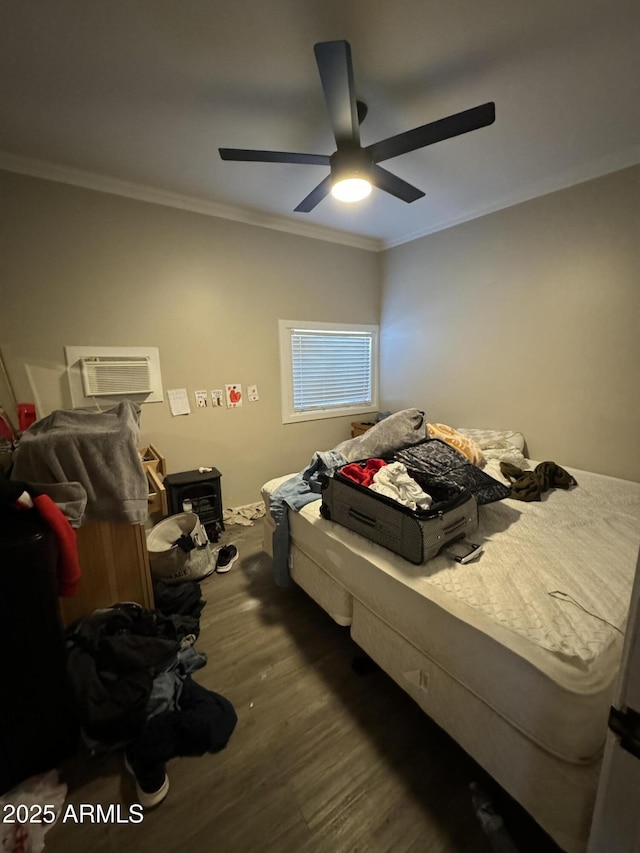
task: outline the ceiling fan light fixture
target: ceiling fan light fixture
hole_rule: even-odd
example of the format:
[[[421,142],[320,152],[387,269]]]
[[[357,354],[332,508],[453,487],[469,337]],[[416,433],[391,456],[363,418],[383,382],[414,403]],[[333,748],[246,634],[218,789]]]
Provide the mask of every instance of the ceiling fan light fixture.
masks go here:
[[[371,156],[362,149],[350,147],[337,150],[331,157],[330,163],[331,167],[331,194],[338,200],[349,203],[357,202],[365,198],[371,193],[372,185],[372,163]]]
[[[357,202],[367,197],[371,192],[372,187],[369,181],[360,177],[348,177],[341,178],[334,182],[332,186],[331,193],[337,200],[349,203]]]

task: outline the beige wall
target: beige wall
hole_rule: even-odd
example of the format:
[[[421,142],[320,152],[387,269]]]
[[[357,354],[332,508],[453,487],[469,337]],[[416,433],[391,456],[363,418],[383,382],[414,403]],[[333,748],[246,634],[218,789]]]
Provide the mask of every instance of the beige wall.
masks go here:
[[[33,400],[35,391],[42,413],[70,405],[64,366],[64,345],[151,346],[159,347],[164,388],[187,387],[193,414],[172,419],[167,403],[145,404],[142,411],[142,441],[154,443],[165,454],[170,472],[215,464],[221,471],[225,507],[259,500],[259,487],[266,479],[305,467],[315,449],[328,449],[349,436],[350,417],[282,425],[277,319],[377,323],[379,314],[379,256],[371,252],[0,171],[0,344],[19,400]],[[193,390],[220,388],[235,382],[258,385],[261,400],[234,410],[195,410]],[[6,389],[0,389],[0,403],[8,404]]]
[[[504,210],[390,250],[384,254],[381,323],[381,400],[386,409],[423,406],[429,419],[453,425],[520,429],[525,434],[532,457],[640,481],[640,407],[638,388],[640,361],[640,167],[634,167]]]
[[[281,425],[277,322],[278,318],[369,323],[381,320],[381,408],[424,407],[429,419],[457,425],[517,428],[526,434],[532,457],[640,480],[638,377],[640,362],[640,166],[516,206],[387,251],[384,255],[0,171],[0,344],[20,400],[37,400],[43,413],[70,404],[64,369],[64,345],[159,346],[164,388],[187,387],[194,414],[172,419],[166,402],[143,406],[142,437],[165,452],[171,472],[214,464],[222,470],[225,505],[237,505],[257,500],[260,483],[273,476],[303,468],[315,449],[328,449],[348,435],[349,417],[291,425]],[[257,383],[261,400],[237,410],[194,410],[192,391],[222,387],[230,382]],[[0,380],[0,405],[10,403]]]

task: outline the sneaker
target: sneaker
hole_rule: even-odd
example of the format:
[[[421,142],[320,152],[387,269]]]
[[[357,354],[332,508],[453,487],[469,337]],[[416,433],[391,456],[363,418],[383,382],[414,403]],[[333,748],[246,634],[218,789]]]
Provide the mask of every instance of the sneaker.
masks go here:
[[[236,546],[232,545],[228,545],[220,548],[217,555],[216,566],[216,573],[224,573],[228,572],[233,564],[238,558],[239,555]]]
[[[138,801],[144,808],[150,808],[155,806],[162,802],[167,795],[169,788],[169,781],[164,764],[159,765],[149,770],[143,770],[139,768],[137,773],[133,768],[125,752],[124,762],[126,769],[133,777],[135,781]]]

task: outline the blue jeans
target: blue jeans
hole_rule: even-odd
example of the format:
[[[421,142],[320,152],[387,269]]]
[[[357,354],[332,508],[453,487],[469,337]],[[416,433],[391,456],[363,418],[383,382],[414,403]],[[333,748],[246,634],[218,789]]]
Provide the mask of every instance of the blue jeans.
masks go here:
[[[280,485],[270,496],[270,513],[276,524],[276,528],[273,535],[273,557],[274,579],[278,586],[288,586],[291,582],[288,563],[289,551],[289,528],[288,509],[297,511],[307,504],[317,499],[321,491],[320,474],[329,474],[347,461],[338,451],[315,451],[309,466]]]

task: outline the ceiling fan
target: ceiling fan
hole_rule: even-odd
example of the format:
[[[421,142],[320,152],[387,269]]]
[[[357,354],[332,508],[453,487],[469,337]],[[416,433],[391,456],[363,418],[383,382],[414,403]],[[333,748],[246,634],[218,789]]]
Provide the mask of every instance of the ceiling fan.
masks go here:
[[[219,148],[222,160],[286,163],[330,166],[330,173],[295,208],[295,212],[311,212],[330,192],[342,201],[356,201],[370,194],[371,184],[409,204],[426,194],[380,166],[380,162],[409,152],[492,124],[495,120],[495,103],[489,102],[388,138],[365,147],[361,146],[359,128],[367,113],[366,104],[356,99],[350,44],[345,40],[315,43],[314,50],[330,120],[337,147],[333,155],[242,149]]]

